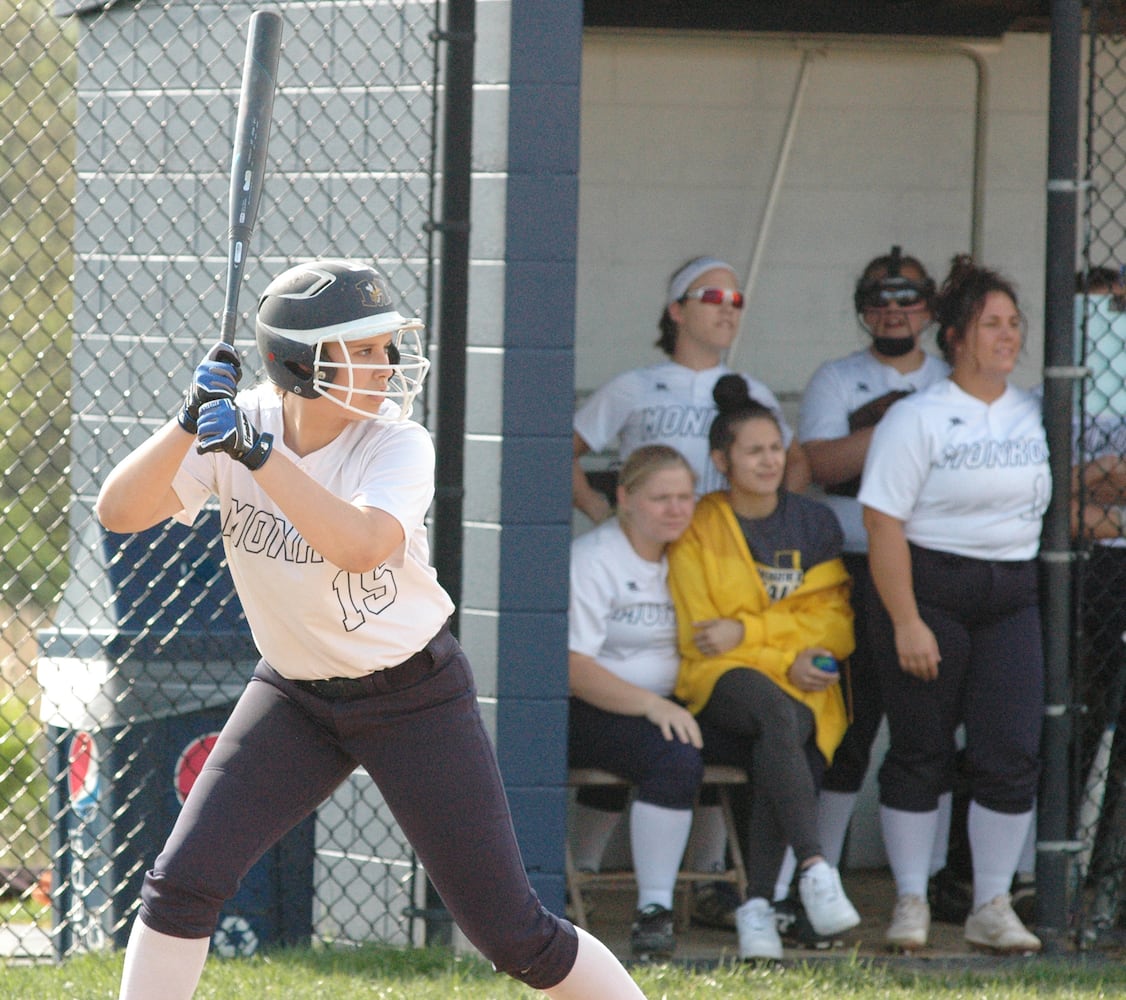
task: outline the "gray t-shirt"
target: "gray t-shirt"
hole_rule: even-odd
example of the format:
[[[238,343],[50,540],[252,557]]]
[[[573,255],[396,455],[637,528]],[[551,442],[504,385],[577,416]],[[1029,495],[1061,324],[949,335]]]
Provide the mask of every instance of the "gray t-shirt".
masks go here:
[[[807,569],[840,556],[843,544],[843,532],[837,519],[827,506],[808,497],[790,493],[784,489],[779,491],[779,501],[775,510],[765,518],[753,519],[736,516],[771,600],[776,601],[790,594],[802,584]]]

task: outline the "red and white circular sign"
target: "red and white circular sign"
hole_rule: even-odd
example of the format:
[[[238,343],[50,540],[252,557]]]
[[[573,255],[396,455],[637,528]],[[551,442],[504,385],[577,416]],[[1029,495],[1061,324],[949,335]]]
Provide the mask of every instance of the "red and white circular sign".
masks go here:
[[[202,735],[191,741],[180,754],[175,766],[173,779],[176,796],[181,805],[184,803],[191,789],[202,770],[205,763],[220,734],[216,731]]]
[[[96,743],[91,733],[82,731],[75,734],[68,749],[68,789],[71,806],[79,814],[89,814],[96,808],[100,792],[100,776]]]

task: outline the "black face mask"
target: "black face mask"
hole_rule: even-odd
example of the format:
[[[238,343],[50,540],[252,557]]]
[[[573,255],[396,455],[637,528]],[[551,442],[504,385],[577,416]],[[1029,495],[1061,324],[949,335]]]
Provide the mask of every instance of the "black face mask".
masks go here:
[[[898,337],[889,337],[873,336],[873,346],[877,354],[886,357],[901,357],[915,349],[917,341],[916,336]]]

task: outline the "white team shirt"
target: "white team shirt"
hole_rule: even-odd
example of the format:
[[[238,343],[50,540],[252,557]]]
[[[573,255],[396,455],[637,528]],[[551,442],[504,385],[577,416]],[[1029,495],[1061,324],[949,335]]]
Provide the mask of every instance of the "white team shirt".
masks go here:
[[[823,363],[810,378],[802,397],[799,418],[798,438],[801,442],[839,439],[849,435],[849,415],[866,404],[892,391],[919,391],[947,376],[950,369],[944,360],[928,354],[918,370],[903,374],[890,365],[882,363],[865,348],[838,359]],[[826,493],[820,500],[834,511],[845,535],[844,552],[867,553],[867,536],[863,526],[861,505],[856,498]]]
[[[619,458],[623,461],[641,445],[665,444],[681,452],[696,474],[697,496],[727,487],[726,479],[715,468],[710,458],[708,431],[718,411],[712,395],[716,381],[733,370],[723,365],[697,372],[676,362],[669,361],[621,373],[593,392],[575,414],[573,428],[594,452],[601,451],[617,439]],[[783,419],[781,408],[775,396],[764,384],[744,374],[751,398],[769,408],[777,417],[781,425],[784,445],[788,448],[794,434]]]
[[[636,686],[665,697],[673,692],[679,666],[675,612],[667,584],[668,564],[664,556],[658,563],[645,560],[635,551],[614,517],[572,541],[570,570],[569,650],[591,657],[605,669]]]
[[[191,448],[172,484],[185,509],[177,518],[190,525],[211,495],[218,495],[226,557],[255,642],[264,659],[285,678],[302,679],[360,676],[401,663],[424,647],[454,611],[431,566],[424,519],[434,493],[434,446],[427,430],[415,422],[357,421],[324,448],[300,458],[284,444],[281,398],[272,385],[266,384],[238,393],[237,403],[258,430],[274,434],[274,447],[337,496],[361,506],[378,508],[394,516],[404,528],[405,542],[391,558],[370,573],[348,573],[326,561],[306,543],[242,464],[221,453],[201,455]]]
[[[1038,400],[1030,393],[1010,385],[999,399],[988,405],[946,379],[895,404],[876,427],[863,472],[859,503],[903,521],[907,540],[924,548],[985,560],[1010,561],[1033,559],[1038,552],[1042,518],[1051,494],[1047,444]]]

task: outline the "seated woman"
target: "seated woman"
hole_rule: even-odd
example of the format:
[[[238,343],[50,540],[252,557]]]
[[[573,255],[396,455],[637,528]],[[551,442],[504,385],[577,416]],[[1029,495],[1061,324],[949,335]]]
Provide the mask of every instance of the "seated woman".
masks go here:
[[[692,824],[692,809],[703,772],[700,729],[692,713],[670,698],[679,667],[674,611],[667,584],[667,546],[688,527],[694,506],[694,477],[685,458],[671,446],[646,445],[633,452],[620,470],[616,516],[572,542],[569,620],[569,667],[570,683],[569,762],[572,767],[598,767],[628,779],[637,789],[630,811],[630,840],[638,890],[636,918],[630,933],[634,955],[669,955],[674,950],[673,891]],[[584,788],[577,803],[575,858],[579,868],[597,869],[625,802],[600,800]]]
[[[846,729],[847,718],[835,661],[850,655],[854,645],[848,575],[841,560],[842,532],[833,514],[819,502],[782,490],[786,456],[778,421],[771,412],[751,399],[741,378],[720,378],[713,393],[720,412],[710,428],[711,457],[730,485],[699,500],[691,526],[670,550],[670,587],[676,608],[681,664],[675,694],[696,714],[704,740],[705,760],[744,766],[751,778],[752,806],[747,850],[748,898],[735,913],[741,958],[781,958],[782,946],[770,901],[786,845],[792,845],[800,869],[799,895],[816,934],[834,935],[859,924],[859,916],[845,894],[837,870],[825,862],[818,839],[817,798],[819,781]]]

